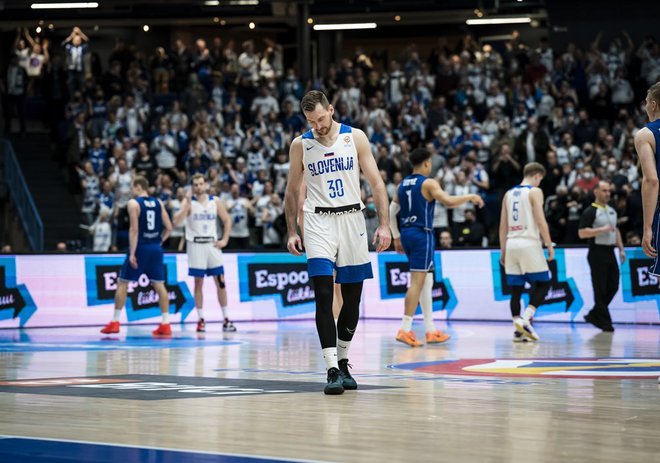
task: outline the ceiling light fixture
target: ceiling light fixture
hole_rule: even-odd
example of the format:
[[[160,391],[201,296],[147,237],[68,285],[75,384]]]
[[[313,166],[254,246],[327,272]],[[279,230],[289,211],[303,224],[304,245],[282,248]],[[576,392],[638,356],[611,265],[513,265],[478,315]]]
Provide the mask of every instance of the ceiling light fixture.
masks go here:
[[[220,5],[220,1],[218,0],[208,0],[204,2],[205,7],[206,6],[218,6]]]
[[[64,9],[87,8],[97,8],[100,4],[97,2],[71,2],[69,3],[35,3],[31,4],[31,9]]]
[[[354,23],[332,24],[318,24],[313,26],[314,30],[320,31],[339,30],[344,30],[367,29],[375,29],[377,26],[377,24],[373,22],[369,23]]]
[[[465,20],[467,25],[487,25],[510,24],[528,24],[532,22],[532,19],[529,17],[499,17],[495,18],[469,19]]]

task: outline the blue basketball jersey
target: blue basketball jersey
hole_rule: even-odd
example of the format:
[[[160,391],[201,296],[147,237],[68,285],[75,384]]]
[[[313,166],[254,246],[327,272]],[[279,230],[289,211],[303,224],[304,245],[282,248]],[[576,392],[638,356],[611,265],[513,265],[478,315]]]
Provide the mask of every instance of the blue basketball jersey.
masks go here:
[[[420,174],[413,174],[404,178],[400,184],[398,190],[398,197],[400,205],[400,210],[399,214],[402,228],[409,227],[417,227],[428,230],[432,230],[433,226],[433,216],[435,204],[435,200],[429,201],[422,195],[422,184],[428,178]]]
[[[137,197],[136,200],[140,207],[138,238],[138,244],[156,243],[160,243],[163,229],[161,204],[156,198],[150,197]]]
[[[656,169],[659,176],[660,176],[660,155],[659,157],[660,149],[660,119],[656,119],[656,120],[647,124],[646,127],[653,133],[655,140],[655,144],[656,148],[655,149]]]

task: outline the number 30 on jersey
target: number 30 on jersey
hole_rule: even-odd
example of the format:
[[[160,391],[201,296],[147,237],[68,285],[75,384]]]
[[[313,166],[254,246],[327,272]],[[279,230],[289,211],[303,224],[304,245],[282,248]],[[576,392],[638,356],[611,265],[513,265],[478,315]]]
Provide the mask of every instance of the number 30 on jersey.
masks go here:
[[[332,180],[327,180],[328,185],[329,197],[332,199],[339,197],[343,197],[345,193],[343,183],[341,179],[336,179]]]

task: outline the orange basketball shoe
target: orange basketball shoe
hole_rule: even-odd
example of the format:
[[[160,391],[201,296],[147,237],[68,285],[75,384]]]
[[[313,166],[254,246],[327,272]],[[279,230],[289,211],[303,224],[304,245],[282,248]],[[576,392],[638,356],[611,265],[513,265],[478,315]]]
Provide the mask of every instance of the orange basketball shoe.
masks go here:
[[[112,334],[119,333],[120,329],[120,322],[118,321],[110,321],[100,332],[104,334]]]
[[[423,345],[423,343],[417,340],[413,331],[409,331],[407,332],[400,328],[396,336],[396,340],[412,347],[418,347]]]
[[[427,332],[426,335],[426,343],[428,344],[437,343],[441,343],[445,342],[450,339],[450,335],[444,333],[439,330],[437,330],[433,332]]]
[[[165,324],[161,323],[156,330],[153,331],[152,334],[158,336],[158,335],[165,336],[171,335],[172,333],[171,327],[169,323]]]

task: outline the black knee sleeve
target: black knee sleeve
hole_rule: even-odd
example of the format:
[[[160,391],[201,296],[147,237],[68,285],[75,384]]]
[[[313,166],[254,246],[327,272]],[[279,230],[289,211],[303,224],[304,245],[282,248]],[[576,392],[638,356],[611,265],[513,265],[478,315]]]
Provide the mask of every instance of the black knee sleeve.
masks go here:
[[[512,317],[519,317],[521,312],[521,299],[524,287],[522,286],[511,286],[511,293],[510,308]]]
[[[545,303],[545,298],[550,287],[551,282],[537,282],[533,284],[532,289],[530,295],[530,300],[529,304],[534,307],[537,308]]]
[[[224,289],[226,288],[225,283],[224,275],[219,275],[216,277],[218,282],[218,286],[220,289]]]
[[[337,323],[337,328],[338,338],[343,341],[351,341],[358,323],[359,317],[359,307],[361,298],[363,282],[357,283],[349,283],[341,284],[341,291],[343,300],[343,304],[341,310]]]
[[[336,347],[336,329],[332,310],[334,291],[333,287],[334,283],[332,276],[316,276],[311,278],[314,286],[316,309],[316,322],[317,330],[322,348]]]

